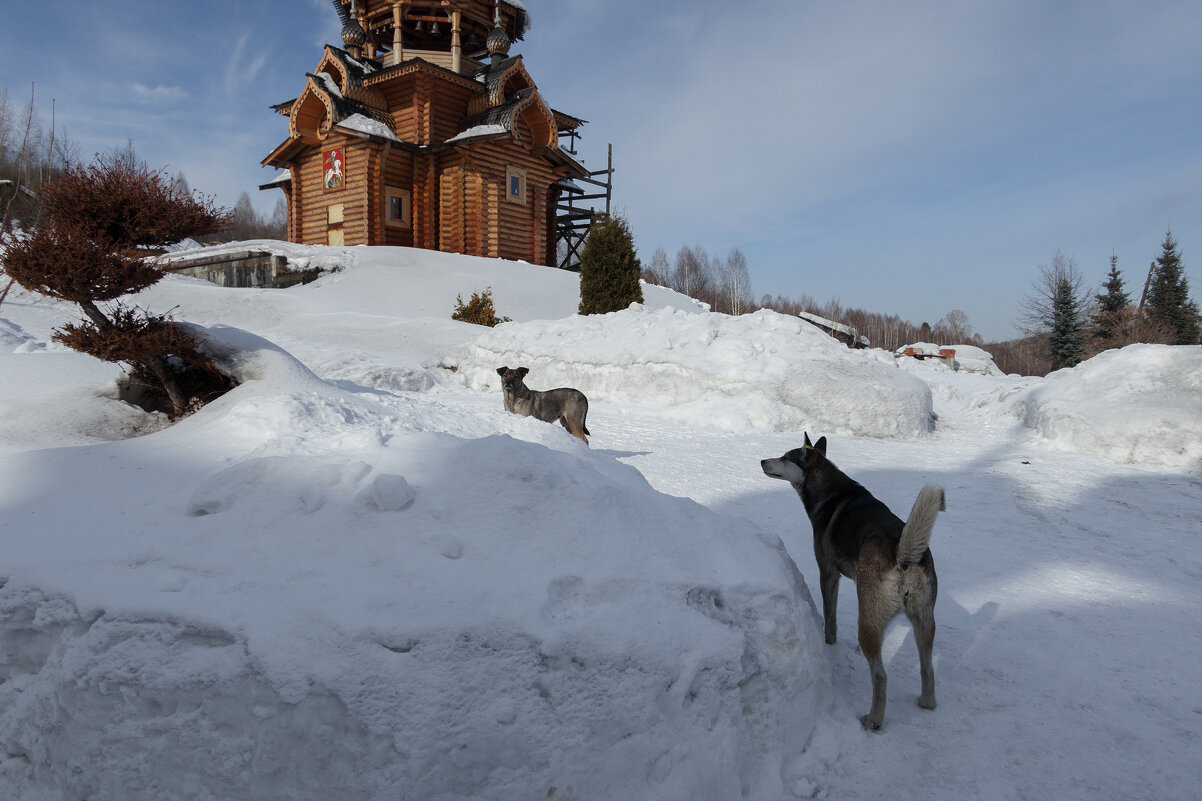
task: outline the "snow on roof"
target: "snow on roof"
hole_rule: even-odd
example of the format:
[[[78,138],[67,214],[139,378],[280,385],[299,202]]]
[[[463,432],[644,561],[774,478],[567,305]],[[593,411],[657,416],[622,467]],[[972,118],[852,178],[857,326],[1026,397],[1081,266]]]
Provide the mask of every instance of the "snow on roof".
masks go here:
[[[270,180],[262,185],[264,187],[285,183],[291,180],[291,174],[290,170],[282,170]]]
[[[525,17],[525,23],[520,34],[523,36],[529,31],[532,26],[532,18],[530,12],[521,0],[501,0],[507,5],[524,13]]]
[[[447,144],[474,138],[508,133],[508,129],[501,125],[497,124],[487,124],[472,127],[458,134],[450,139],[446,140]]]
[[[330,93],[338,97],[343,97],[342,92],[337,82],[326,72],[313,73],[313,77],[323,84],[325,89]]]
[[[335,126],[342,128],[372,135],[398,142],[402,141],[387,125],[377,120],[372,119],[356,112],[340,122]]]

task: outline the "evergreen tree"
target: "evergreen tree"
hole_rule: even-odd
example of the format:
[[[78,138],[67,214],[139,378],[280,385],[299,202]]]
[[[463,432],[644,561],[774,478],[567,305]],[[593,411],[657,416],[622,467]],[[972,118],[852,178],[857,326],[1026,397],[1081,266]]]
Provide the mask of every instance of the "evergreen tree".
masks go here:
[[[1080,362],[1084,354],[1084,332],[1087,315],[1087,301],[1082,289],[1084,281],[1073,258],[1056,251],[1050,266],[1039,265],[1039,277],[1033,284],[1034,293],[1023,299],[1023,315],[1021,324],[1025,333],[1043,342],[1053,370],[1073,366]]]
[[[1199,340],[1199,312],[1197,304],[1189,299],[1188,284],[1180,254],[1170,228],[1162,244],[1162,254],[1157,259],[1145,306],[1148,316],[1169,330],[1169,344],[1197,344]]]
[[[1061,275],[1056,278],[1055,290],[1052,299],[1052,316],[1047,345],[1053,370],[1077,365],[1081,361],[1084,351],[1084,315],[1081,301],[1070,275]]]
[[[580,300],[579,310],[580,314],[599,314],[625,309],[632,303],[643,303],[643,296],[640,283],[641,265],[635,251],[633,236],[627,223],[621,216],[615,215],[594,224],[589,233],[580,258]]]
[[[1106,281],[1103,285],[1104,292],[1096,294],[1097,308],[1094,336],[1103,344],[1113,342],[1118,336],[1123,321],[1128,314],[1131,303],[1130,297],[1124,288],[1124,280],[1117,266],[1117,255],[1112,252],[1110,271]]]

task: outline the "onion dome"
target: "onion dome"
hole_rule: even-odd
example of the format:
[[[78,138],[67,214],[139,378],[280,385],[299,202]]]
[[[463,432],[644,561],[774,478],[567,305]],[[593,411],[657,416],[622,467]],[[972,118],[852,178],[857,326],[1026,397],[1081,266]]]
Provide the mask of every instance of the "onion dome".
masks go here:
[[[342,29],[342,39],[345,45],[349,48],[354,48],[361,47],[366,41],[366,33],[356,20],[350,18],[344,25]]]
[[[486,47],[490,56],[499,57],[507,57],[511,42],[509,37],[505,32],[502,27],[498,24],[491,32],[487,38],[486,43]]]

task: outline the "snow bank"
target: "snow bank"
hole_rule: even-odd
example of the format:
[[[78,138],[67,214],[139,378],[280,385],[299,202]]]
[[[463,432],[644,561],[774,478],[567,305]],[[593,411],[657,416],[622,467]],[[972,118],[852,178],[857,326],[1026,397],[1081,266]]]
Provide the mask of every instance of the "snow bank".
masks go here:
[[[995,376],[1005,375],[994,363],[992,354],[976,346],[964,344],[950,345],[941,345],[925,342],[915,342],[898,348],[893,354],[899,359],[899,364],[905,369],[928,369],[937,371],[947,369],[953,369],[957,371]],[[955,351],[954,366],[950,367],[938,358],[919,359],[905,356],[906,350],[936,356],[944,349],[951,349]]]
[[[403,395],[327,384],[277,346],[250,333],[220,327],[207,330],[207,347],[245,383],[172,428],[135,440],[69,449],[36,450],[0,456],[0,503],[6,523],[0,542],[0,798],[243,799],[516,798],[780,798],[794,753],[787,744],[805,740],[829,697],[821,636],[807,587],[778,538],[717,515],[689,500],[656,493],[636,470],[582,445],[558,429],[491,408],[472,416],[423,394]]]
[[[528,385],[539,390],[568,384],[583,390],[591,399],[632,401],[668,407],[664,415],[678,420],[730,430],[758,429],[798,431],[804,429],[882,437],[913,437],[929,431],[932,409],[931,391],[925,384],[874,353],[851,351],[804,321],[766,310],[738,317],[716,314],[691,314],[669,308],[652,310],[636,305],[612,314],[496,326],[447,362],[456,368],[459,379],[474,389],[493,391],[498,387],[497,366],[529,366]]]
[[[976,346],[961,344],[949,346],[956,351],[955,359],[958,370],[971,373],[978,373],[994,376],[1004,376],[1003,371],[997,367],[990,353]]]
[[[1024,424],[1061,447],[1093,453],[1120,462],[1140,462],[1195,469],[1202,467],[1202,346],[1132,345],[1119,350],[1106,351],[1070,369],[1058,370],[1017,396],[1014,409]]]

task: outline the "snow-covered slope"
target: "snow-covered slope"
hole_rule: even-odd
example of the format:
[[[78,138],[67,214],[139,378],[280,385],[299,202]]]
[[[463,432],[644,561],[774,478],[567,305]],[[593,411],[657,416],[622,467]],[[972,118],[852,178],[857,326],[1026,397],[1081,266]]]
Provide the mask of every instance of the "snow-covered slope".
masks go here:
[[[1040,380],[897,366],[892,354],[847,352],[810,327],[771,312],[726,319],[661,288],[647,287],[644,306],[594,318],[576,318],[576,276],[528,265],[399,249],[276,246],[340,271],[293,290],[231,290],[172,276],[137,297],[137,303],[203,327],[210,347],[244,383],[175,426],[114,400],[118,369],[60,349],[49,336],[74,310],[15,290],[0,308],[0,799],[65,799],[875,798],[910,787],[941,801],[976,795],[1018,797],[1048,790],[1069,798],[1183,797],[1192,790],[1199,713],[1178,688],[1191,686],[1200,632],[1196,522],[1202,511],[1196,406],[1199,348],[1129,349]],[[855,591],[844,581],[839,645],[825,646],[811,598],[817,589],[804,514],[794,493],[761,475],[757,461],[795,446],[802,430],[832,436],[832,458],[902,514],[926,480],[945,484],[950,504],[932,539],[941,578],[936,654],[940,709],[918,710],[915,656],[905,626],[891,630],[885,653],[891,680],[885,734],[865,736],[854,719],[868,704],[863,660],[854,652]],[[534,388],[573,383],[590,393],[591,449],[560,428],[503,412],[494,367],[522,362]],[[508,323],[490,331],[449,320],[457,296],[489,288]]]

